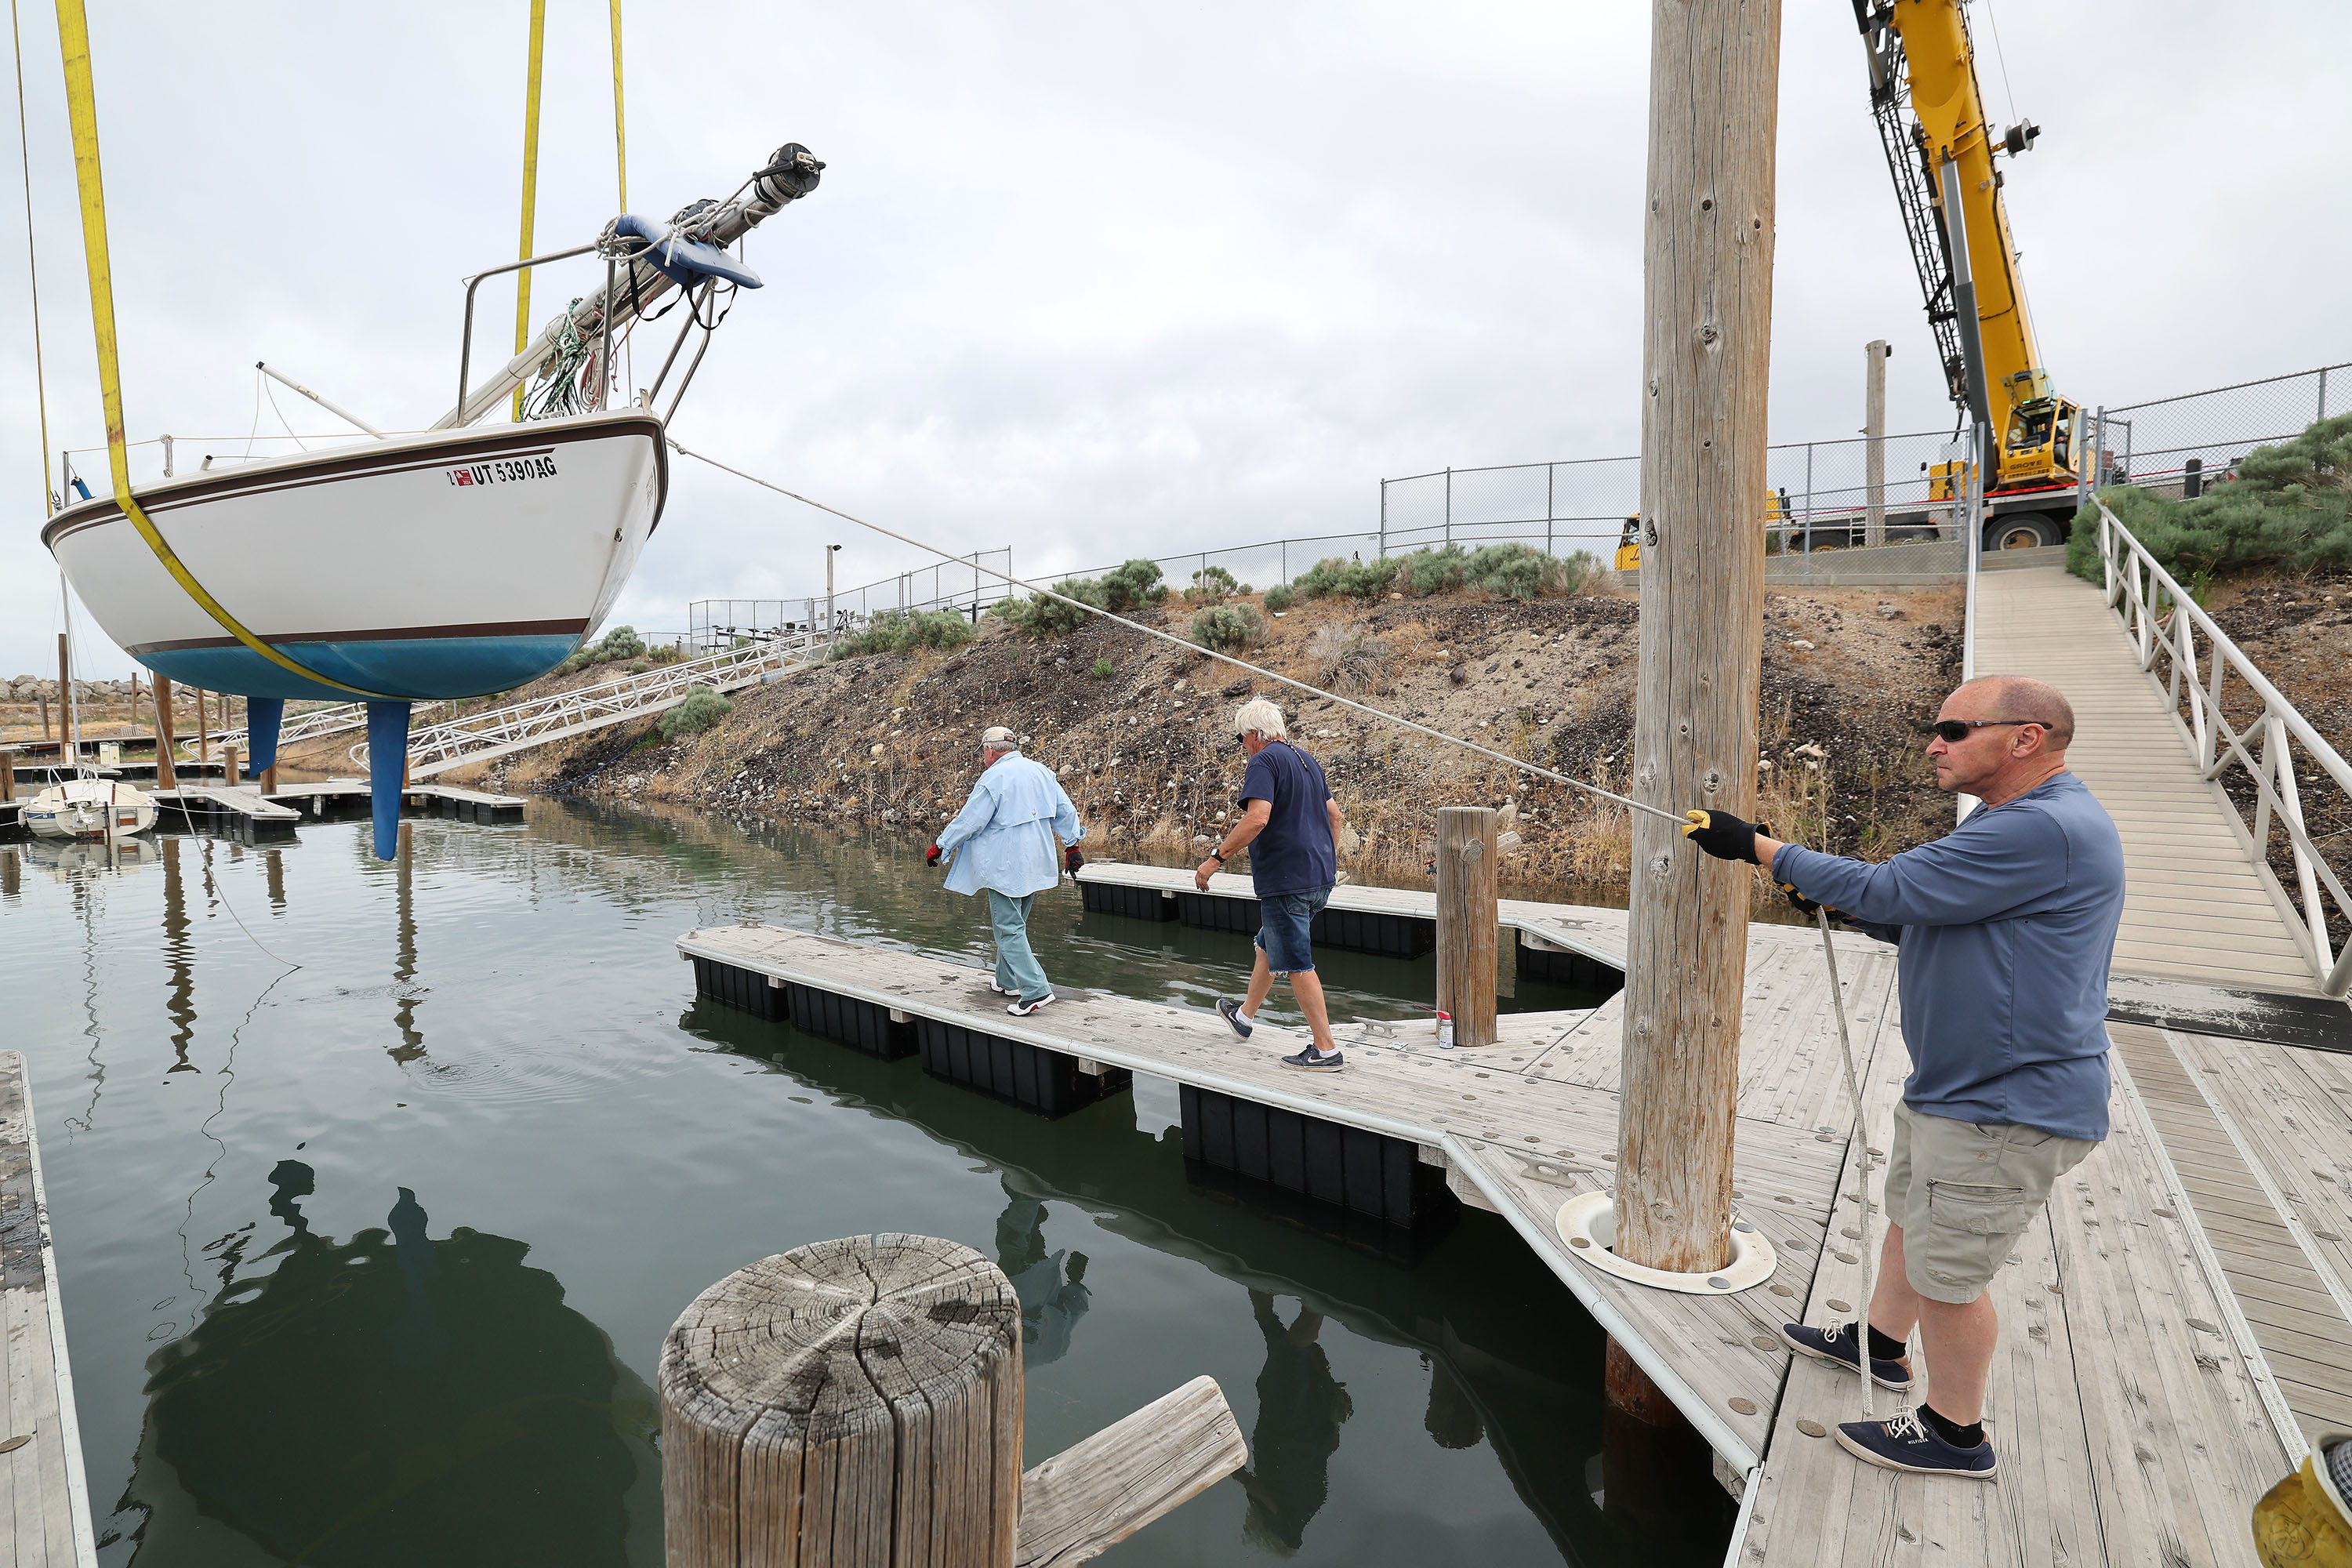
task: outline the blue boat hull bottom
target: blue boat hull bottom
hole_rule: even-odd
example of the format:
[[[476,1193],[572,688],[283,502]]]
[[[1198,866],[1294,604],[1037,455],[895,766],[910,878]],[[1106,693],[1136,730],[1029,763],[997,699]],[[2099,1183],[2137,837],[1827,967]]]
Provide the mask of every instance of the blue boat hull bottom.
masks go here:
[[[414,700],[483,696],[512,689],[546,673],[582,645],[585,623],[576,631],[499,636],[467,636],[350,641],[271,643],[300,665],[353,688]],[[204,689],[278,699],[350,700],[352,693],[302,678],[241,645],[231,641],[226,646],[144,650],[137,656],[145,666],[178,683]]]

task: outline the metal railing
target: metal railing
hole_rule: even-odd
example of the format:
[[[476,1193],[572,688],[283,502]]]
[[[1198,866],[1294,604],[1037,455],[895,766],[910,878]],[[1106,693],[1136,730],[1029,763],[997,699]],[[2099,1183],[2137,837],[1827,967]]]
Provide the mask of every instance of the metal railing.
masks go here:
[[[2339,918],[2352,918],[2352,899],[2336,870],[2317,850],[2306,828],[2298,773],[2315,773],[2352,797],[2352,768],[2110,511],[2098,501],[2105,601],[2124,619],[2142,668],[2165,679],[2177,712],[2186,699],[2188,742],[2206,781],[2220,782],[2240,769],[2255,795],[2252,823],[2243,822],[2243,806],[2236,805],[2252,859],[2267,869],[2273,826],[2284,835],[2301,903],[2299,935],[2323,994],[2342,997],[2352,985],[2352,943],[2340,954],[2332,952],[2325,890]],[[2262,709],[2256,718],[2234,726],[2227,714],[2228,682],[2232,675]],[[2297,749],[2313,767],[2298,770]]]
[[[682,704],[695,689],[708,687],[721,693],[757,684],[784,671],[822,658],[826,640],[821,633],[803,632],[761,639],[747,647],[412,730],[406,745],[410,778],[425,777],[464,763],[486,760],[550,741],[594,731]],[[351,749],[352,761],[365,766],[368,748],[363,742]]]
[[[302,741],[363,728],[366,722],[365,702],[327,705],[293,715],[282,721],[278,740],[279,749]],[[215,749],[231,743],[244,748],[249,740],[248,729],[242,726],[212,734],[209,744]],[[447,706],[444,701],[415,703],[412,709],[412,720],[415,714]],[[193,738],[182,734],[177,739],[181,745],[194,745]]]

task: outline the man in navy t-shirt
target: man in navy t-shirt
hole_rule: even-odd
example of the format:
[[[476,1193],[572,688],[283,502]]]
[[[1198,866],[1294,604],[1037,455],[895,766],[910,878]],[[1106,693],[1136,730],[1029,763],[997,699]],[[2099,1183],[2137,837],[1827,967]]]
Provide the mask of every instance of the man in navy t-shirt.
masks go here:
[[[1244,705],[1234,715],[1234,731],[1250,759],[1237,800],[1244,813],[1209,858],[1196,869],[1196,886],[1206,891],[1211,877],[1244,847],[1250,847],[1253,879],[1262,911],[1255,966],[1246,998],[1220,997],[1216,1007],[1240,1038],[1250,1038],[1258,1011],[1277,975],[1286,975],[1311,1029],[1312,1042],[1304,1051],[1281,1058],[1286,1066],[1318,1071],[1339,1070],[1345,1062],[1331,1036],[1324,994],[1314,967],[1309,942],[1310,921],[1327,904],[1337,879],[1337,837],[1346,825],[1319,763],[1290,743],[1281,709],[1266,699],[1256,699]]]

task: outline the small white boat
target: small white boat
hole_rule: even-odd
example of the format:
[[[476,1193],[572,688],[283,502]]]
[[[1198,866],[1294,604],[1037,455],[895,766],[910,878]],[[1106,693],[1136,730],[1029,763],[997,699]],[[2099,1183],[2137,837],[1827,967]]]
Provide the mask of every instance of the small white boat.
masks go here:
[[[110,778],[79,778],[50,786],[22,805],[21,819],[25,827],[37,837],[62,840],[91,840],[123,839],[152,828],[157,812],[152,798],[130,784]]]

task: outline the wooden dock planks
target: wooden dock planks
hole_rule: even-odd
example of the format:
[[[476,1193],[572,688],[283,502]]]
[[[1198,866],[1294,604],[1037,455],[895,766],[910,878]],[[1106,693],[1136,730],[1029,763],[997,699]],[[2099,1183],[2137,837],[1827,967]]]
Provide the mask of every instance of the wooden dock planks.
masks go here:
[[[0,1441],[16,1444],[0,1456],[0,1541],[18,1568],[92,1568],[96,1561],[67,1350],[49,1238],[29,1088],[22,1055],[0,1050],[0,1336],[5,1336],[5,1406],[0,1412]]]
[[[680,952],[924,1016],[944,1018],[1071,1055],[1417,1142],[1439,1153],[1522,1234],[1605,1324],[1617,1320],[1648,1349],[1646,1365],[1739,1471],[1758,1462],[1787,1359],[1779,1348],[1759,1351],[1753,1342],[1778,1321],[1779,1302],[1802,1300],[1846,1138],[1742,1114],[1734,1135],[1740,1211],[1776,1245],[1782,1297],[1762,1290],[1727,1298],[1681,1297],[1637,1288],[1575,1264],[1556,1234],[1556,1210],[1570,1195],[1608,1186],[1617,1121],[1612,1034],[1591,1026],[1600,1013],[1505,1015],[1502,1041],[1487,1049],[1439,1052],[1426,1031],[1404,1025],[1341,1026],[1350,1065],[1342,1075],[1307,1075],[1281,1067],[1276,1058],[1296,1041],[1237,1042],[1210,1015],[1136,1000],[1075,992],[1033,1019],[1010,1019],[977,970],[761,925],[700,929],[680,939]],[[1757,992],[1745,1035],[1759,1052],[1788,1052],[1805,1032],[1831,1039],[1826,987],[1787,986]],[[1873,1029],[1891,997],[1892,960],[1856,952],[1845,978]],[[1588,1082],[1533,1073],[1535,1063],[1576,1060],[1579,1049],[1595,1063]],[[1779,928],[1761,928],[1758,949],[1780,957],[1789,945]],[[1580,1043],[1560,1057],[1559,1037],[1581,1027]],[[1716,1346],[1722,1353],[1697,1358],[1682,1353],[1688,1345]]]

